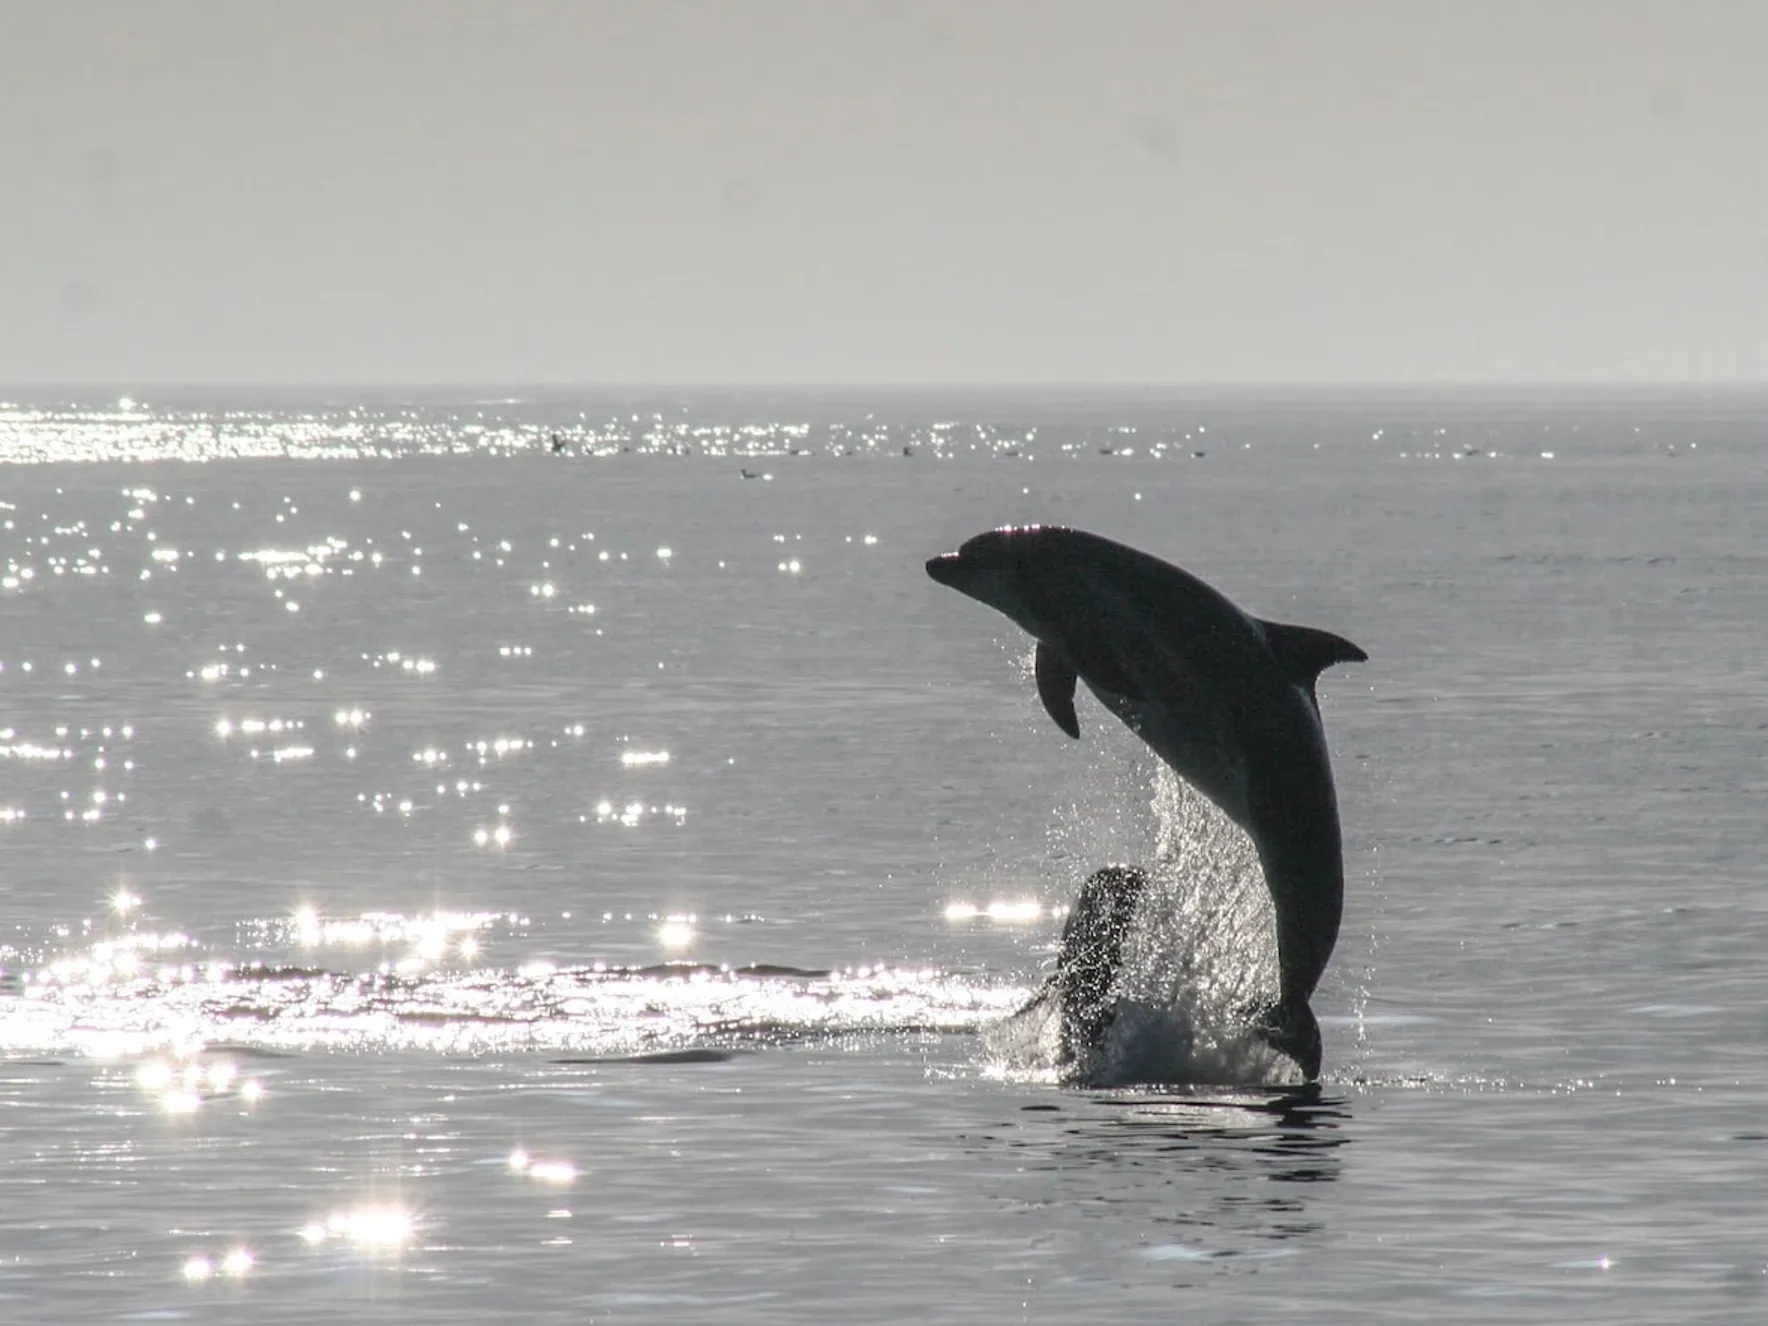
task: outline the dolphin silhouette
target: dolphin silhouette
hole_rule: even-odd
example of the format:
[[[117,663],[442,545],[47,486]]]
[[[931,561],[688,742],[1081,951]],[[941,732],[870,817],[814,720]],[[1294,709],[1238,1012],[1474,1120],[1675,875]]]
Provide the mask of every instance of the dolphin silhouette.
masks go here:
[[[1223,810],[1253,840],[1274,905],[1279,968],[1279,1000],[1259,1013],[1258,1029],[1268,1043],[1295,1061],[1310,1082],[1318,1078],[1322,1059],[1321,1033],[1309,1002],[1337,941],[1343,898],[1342,845],[1334,785],[1315,690],[1319,672],[1331,664],[1367,660],[1360,647],[1327,631],[1254,619],[1200,579],[1169,563],[1097,535],[1053,525],[989,530],[925,564],[930,577],[1004,613],[1036,638],[1035,673],[1039,696],[1052,719],[1072,738],[1080,735],[1074,700],[1078,679],[1176,772]]]

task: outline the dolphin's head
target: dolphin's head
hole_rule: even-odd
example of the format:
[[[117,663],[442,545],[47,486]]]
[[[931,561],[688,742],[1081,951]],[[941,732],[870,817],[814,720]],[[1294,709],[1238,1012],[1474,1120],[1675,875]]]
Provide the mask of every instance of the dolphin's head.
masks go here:
[[[994,608],[1037,635],[1037,624],[1029,619],[1028,591],[1032,577],[1032,564],[1051,531],[1041,526],[1005,527],[980,534],[965,541],[957,551],[930,559],[925,565],[930,578]]]

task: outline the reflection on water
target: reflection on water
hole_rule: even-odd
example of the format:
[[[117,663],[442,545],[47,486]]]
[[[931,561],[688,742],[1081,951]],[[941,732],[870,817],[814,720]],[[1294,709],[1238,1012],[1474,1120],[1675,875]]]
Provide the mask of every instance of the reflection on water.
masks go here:
[[[254,1267],[256,1260],[255,1254],[247,1247],[235,1247],[230,1249],[217,1260],[205,1255],[194,1255],[183,1264],[183,1275],[187,1281],[204,1281],[216,1275],[238,1278],[248,1274]]]
[[[312,1246],[320,1246],[331,1240],[342,1240],[357,1249],[368,1251],[393,1251],[403,1247],[412,1239],[416,1222],[411,1213],[397,1206],[367,1206],[332,1212],[323,1222],[315,1221],[303,1227],[300,1232],[303,1241]]]
[[[1075,1211],[1118,1224],[1133,1212],[1149,1223],[1141,1235],[1141,1255],[1160,1261],[1266,1256],[1290,1241],[1307,1239],[1324,1228],[1305,1187],[1339,1180],[1354,1118],[1349,1097],[1325,1096],[1317,1086],[1279,1090],[1139,1090],[1079,1095],[1021,1106],[1015,1117],[963,1139],[981,1156],[1049,1177],[1054,1189],[1048,1200],[1062,1202]]]
[[[541,1182],[560,1185],[573,1183],[577,1177],[577,1168],[568,1161],[534,1159],[526,1150],[519,1148],[509,1156],[509,1165],[512,1172],[522,1174]]]
[[[266,1088],[260,1076],[243,1076],[224,1048],[199,1045],[186,1045],[172,1058],[155,1058],[143,1061],[135,1071],[135,1084],[169,1114],[193,1113],[209,1101],[234,1097],[244,1106],[255,1106],[263,1097]],[[116,1041],[98,1043],[116,1047]]]
[[[1342,1158],[1336,1152],[1350,1140],[1346,1126],[1352,1118],[1349,1098],[1324,1096],[1318,1083],[1263,1095],[1195,1091],[1184,1095],[1157,1094],[1098,1098],[1102,1104],[1122,1109],[1121,1126],[1141,1146],[1143,1136],[1162,1138],[1155,1150],[1165,1152],[1170,1142],[1180,1150],[1206,1139],[1229,1142],[1279,1163],[1261,1171],[1271,1182],[1320,1182],[1338,1179]]]
[[[16,975],[0,1008],[0,1049],[16,1052],[70,1050],[105,1057],[134,1057],[169,1046],[181,1059],[144,1063],[137,1079],[169,1109],[196,1109],[205,1097],[239,1091],[254,1101],[261,1085],[234,1082],[230,1063],[199,1059],[203,1046],[224,1043],[267,1049],[421,1049],[465,1053],[570,1050],[608,1056],[700,1046],[774,1044],[883,1031],[970,1031],[1001,1016],[1026,997],[1022,986],[971,981],[934,970],[878,966],[815,971],[770,964],[725,965],[679,960],[637,968],[601,962],[576,967],[535,960],[512,970],[475,965],[480,945],[534,940],[530,918],[480,913],[372,914],[330,919],[308,905],[289,918],[241,925],[271,957],[244,960],[196,954],[189,935],[136,933],[104,940]],[[388,954],[364,971],[313,964],[316,951],[375,947]],[[652,918],[664,949],[683,948],[694,938],[697,916]]]

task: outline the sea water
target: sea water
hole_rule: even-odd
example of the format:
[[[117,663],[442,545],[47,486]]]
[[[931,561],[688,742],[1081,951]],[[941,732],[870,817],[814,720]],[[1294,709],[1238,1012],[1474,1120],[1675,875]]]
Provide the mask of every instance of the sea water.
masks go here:
[[[1768,746],[1768,399],[1747,394],[833,393],[9,393],[0,431],[0,1321],[1273,1321],[1751,1321],[1768,1313],[1768,1041],[1760,1008],[1768,919],[1760,857]],[[1157,1080],[1198,1068],[1194,1045],[1143,1045],[1141,1083],[1089,1089],[1000,1044],[999,1027],[1036,992],[1079,882],[1106,861],[1166,862],[1166,901],[1130,945],[1139,1003],[1179,1009],[1269,978],[1266,907],[1246,844],[1089,701],[1074,744],[1039,709],[1016,627],[925,578],[922,561],[986,527],[1035,520],[1087,527],[1188,567],[1258,615],[1332,629],[1370,652],[1320,685],[1346,831],[1346,925],[1318,996],[1327,1066],[1319,1093]]]

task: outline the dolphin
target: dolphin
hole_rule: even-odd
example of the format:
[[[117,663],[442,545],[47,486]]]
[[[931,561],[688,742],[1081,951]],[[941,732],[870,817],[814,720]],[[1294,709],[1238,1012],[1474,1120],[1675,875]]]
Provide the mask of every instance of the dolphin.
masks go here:
[[[1268,1043],[1295,1061],[1310,1082],[1318,1078],[1323,1054],[1320,1030],[1309,1001],[1336,945],[1343,899],[1342,841],[1333,780],[1316,694],[1318,674],[1332,664],[1367,660],[1362,648],[1328,631],[1255,619],[1203,581],[1174,565],[1100,536],[1055,525],[989,530],[925,564],[931,578],[1002,612],[1034,637],[1037,692],[1051,718],[1072,738],[1080,735],[1073,697],[1079,680],[1174,770],[1224,811],[1253,841],[1274,906],[1279,970],[1279,1000],[1258,1014],[1258,1030]]]
[[[1136,907],[1148,883],[1146,872],[1135,866],[1112,865],[1099,869],[1086,881],[1066,921],[1060,938],[1055,970],[1038,994],[1019,1012],[1024,1013],[1054,999],[1060,1016],[1060,1062],[1066,1065],[1084,1062],[1100,1050],[1118,1012],[1113,984]]]

